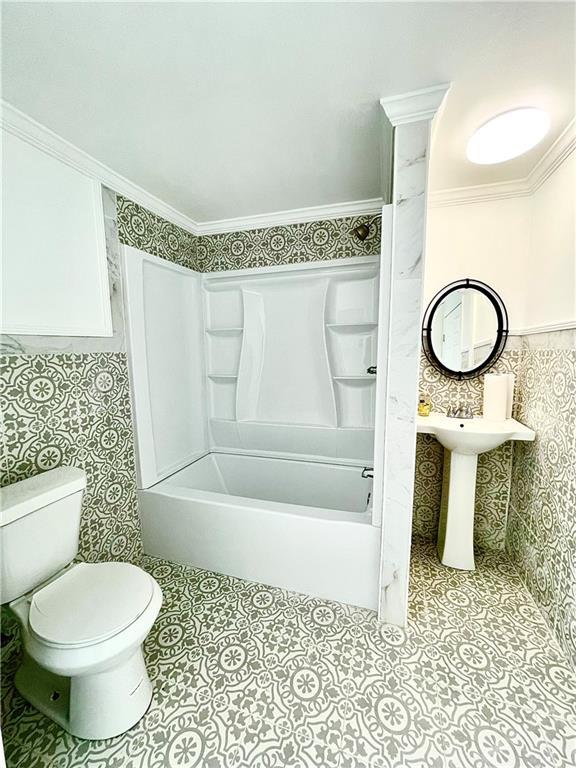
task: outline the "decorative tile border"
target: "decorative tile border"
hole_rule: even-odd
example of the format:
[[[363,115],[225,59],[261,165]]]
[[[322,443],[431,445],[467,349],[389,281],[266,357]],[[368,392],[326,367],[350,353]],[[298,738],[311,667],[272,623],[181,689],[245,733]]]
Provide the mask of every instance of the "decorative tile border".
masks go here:
[[[0,410],[3,415],[2,462],[0,473],[0,485],[6,485],[62,465],[78,466],[87,472],[87,483],[81,523],[79,556],[86,560],[136,560],[141,554],[140,529],[137,510],[133,439],[126,356],[122,353],[96,353],[88,354],[12,355],[5,358],[0,369]]]
[[[117,194],[116,202],[118,234],[120,242],[134,247],[177,264],[199,271],[198,252],[198,237],[187,231],[173,224],[122,196]]]
[[[127,199],[117,194],[117,213],[119,237],[121,242],[198,271],[207,272],[346,258],[358,256],[375,255],[380,254],[381,216],[358,216],[210,235],[196,236],[174,225]],[[362,222],[370,225],[370,232],[366,240],[360,241],[351,231]]]
[[[271,266],[277,265],[375,255],[380,254],[381,216],[346,217],[338,219],[307,222],[296,224],[205,236],[199,237],[198,250],[198,259],[201,271],[205,272]],[[362,222],[370,225],[370,232],[366,240],[360,241],[351,231]]]

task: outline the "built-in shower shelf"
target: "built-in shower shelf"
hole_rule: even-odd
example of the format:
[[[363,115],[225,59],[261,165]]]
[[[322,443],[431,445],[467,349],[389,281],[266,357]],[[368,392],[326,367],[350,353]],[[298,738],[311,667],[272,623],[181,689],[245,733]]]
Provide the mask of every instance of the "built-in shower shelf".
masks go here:
[[[365,333],[373,330],[377,328],[377,322],[368,322],[366,323],[327,323],[326,327],[337,333],[349,334],[358,333]]]
[[[221,380],[235,380],[238,378],[237,374],[224,374],[212,373],[208,373],[208,378],[212,379]]]
[[[376,378],[374,375],[368,374],[363,375],[343,376],[333,376],[332,378],[336,381],[340,381],[363,382],[369,384],[374,383]]]
[[[239,335],[243,333],[243,327],[229,327],[227,328],[207,328],[206,331],[208,334],[216,336],[232,336]]]

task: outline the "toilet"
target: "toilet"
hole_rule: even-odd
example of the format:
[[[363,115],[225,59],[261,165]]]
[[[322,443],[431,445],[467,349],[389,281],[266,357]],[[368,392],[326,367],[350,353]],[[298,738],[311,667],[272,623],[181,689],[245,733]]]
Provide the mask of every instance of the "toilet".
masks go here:
[[[2,604],[7,603],[20,621],[24,651],[22,663],[16,675],[16,688],[28,702],[73,735],[87,739],[105,739],[121,734],[138,722],[148,709],[152,698],[152,686],[145,666],[142,645],[160,610],[163,595],[156,581],[142,569],[128,563],[114,562],[72,564],[78,552],[81,505],[87,478],[83,470],[70,467],[61,467],[0,489],[0,595]]]

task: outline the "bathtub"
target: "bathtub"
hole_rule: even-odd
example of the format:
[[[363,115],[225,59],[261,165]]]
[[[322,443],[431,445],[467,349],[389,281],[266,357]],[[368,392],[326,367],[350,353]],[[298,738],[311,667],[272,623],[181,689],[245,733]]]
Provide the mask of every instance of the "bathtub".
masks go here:
[[[380,528],[372,525],[369,498],[372,480],[362,478],[362,465],[335,464],[220,452],[212,452],[150,488],[138,492],[145,553],[151,555],[257,582],[372,609],[377,605]]]

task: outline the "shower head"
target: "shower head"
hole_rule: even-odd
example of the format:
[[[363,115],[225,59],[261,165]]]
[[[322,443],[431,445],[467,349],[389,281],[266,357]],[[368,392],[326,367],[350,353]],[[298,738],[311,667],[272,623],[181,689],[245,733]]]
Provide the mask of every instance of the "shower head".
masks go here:
[[[361,223],[352,230],[353,234],[361,241],[366,240],[370,232],[370,228],[368,224],[364,223]]]

